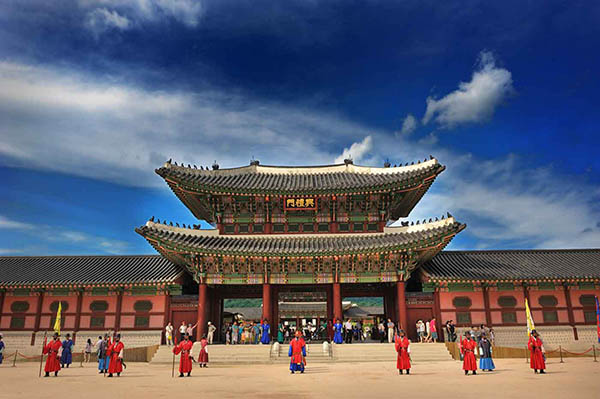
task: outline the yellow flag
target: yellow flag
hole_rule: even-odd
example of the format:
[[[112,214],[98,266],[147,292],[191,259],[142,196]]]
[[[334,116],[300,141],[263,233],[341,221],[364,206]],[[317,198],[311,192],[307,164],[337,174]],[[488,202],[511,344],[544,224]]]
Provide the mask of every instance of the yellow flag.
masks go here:
[[[531,335],[531,331],[535,329],[534,321],[533,320],[530,309],[528,304],[528,300],[526,298],[525,300],[525,305],[527,324],[527,331],[528,337]]]
[[[54,331],[60,335],[61,321],[61,317],[62,303],[60,300],[57,311],[56,318],[54,325]]]

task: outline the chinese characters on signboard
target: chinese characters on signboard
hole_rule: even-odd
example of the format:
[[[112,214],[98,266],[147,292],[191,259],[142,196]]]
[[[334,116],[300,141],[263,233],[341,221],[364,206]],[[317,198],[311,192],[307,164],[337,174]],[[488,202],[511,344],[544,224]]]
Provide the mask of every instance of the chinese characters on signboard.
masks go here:
[[[316,210],[316,202],[315,198],[311,197],[301,197],[299,198],[285,198],[285,202],[284,202],[286,210]]]

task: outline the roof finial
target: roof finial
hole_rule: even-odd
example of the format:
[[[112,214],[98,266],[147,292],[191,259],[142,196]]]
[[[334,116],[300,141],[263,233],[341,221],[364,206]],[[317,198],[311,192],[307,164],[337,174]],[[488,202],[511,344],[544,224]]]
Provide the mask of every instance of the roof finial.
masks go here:
[[[252,158],[250,162],[251,167],[252,166],[256,166],[260,165],[260,161],[255,159],[253,155]]]
[[[215,160],[212,166],[213,171],[214,170],[218,170],[219,169],[219,165],[216,160]]]
[[[350,154],[349,155],[348,157],[344,159],[344,164],[347,165],[353,164],[353,160]]]
[[[391,166],[391,162],[390,164],[389,159],[386,159],[385,163],[384,161],[384,166],[385,168],[389,168]]]
[[[152,216],[149,220],[149,221],[154,222],[154,216]]]
[[[453,216],[449,213],[451,212],[447,212],[447,216],[448,218],[452,218]]]

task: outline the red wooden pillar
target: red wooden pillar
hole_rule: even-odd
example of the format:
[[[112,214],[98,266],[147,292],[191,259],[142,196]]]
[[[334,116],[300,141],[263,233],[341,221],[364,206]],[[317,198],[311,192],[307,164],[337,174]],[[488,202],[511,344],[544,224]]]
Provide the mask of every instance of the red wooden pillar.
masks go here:
[[[206,331],[207,319],[206,321],[208,306],[208,288],[206,283],[200,281],[199,286],[198,306],[197,325],[197,332],[196,339],[198,342]]]
[[[82,302],[84,289],[83,288],[79,288],[78,290],[77,288],[77,297],[76,312],[75,325],[73,337],[73,342],[76,343],[76,338],[78,330],[79,332],[80,326],[81,316]]]
[[[36,332],[39,331],[41,314],[42,312],[42,308],[44,295],[44,291],[40,290],[39,292],[38,290],[38,298],[36,310],[36,315],[34,325],[34,330],[32,334],[31,341],[31,345],[35,345]]]
[[[271,298],[272,302],[271,308],[272,312],[270,320],[271,330],[271,336],[276,337],[277,335],[279,320],[278,297],[279,299],[278,286],[272,289],[272,294]]]
[[[575,340],[578,340],[578,334],[577,329],[575,325],[573,310],[569,287],[568,283],[564,283],[563,286],[565,298],[567,306],[569,323],[573,329],[574,337]]]
[[[331,286],[327,286],[326,290],[327,300],[327,318],[328,320],[332,320],[334,323],[333,301],[332,288]]]
[[[482,286],[483,294],[485,312],[486,324],[487,327],[491,327],[492,325],[491,313],[490,308],[489,292],[489,288],[486,284]]]
[[[120,288],[117,295],[116,313],[115,320],[115,332],[117,332],[120,330],[121,318],[122,308],[123,290],[124,289]]]
[[[262,297],[263,307],[262,316],[262,320],[268,319],[271,325],[272,322],[271,317],[272,302],[271,304],[271,288],[270,284],[266,283],[263,283],[262,290]]]
[[[439,287],[434,290],[434,309],[436,321],[436,326],[438,334],[438,342],[445,341],[445,336],[444,331],[442,326],[441,307],[441,301]]]
[[[400,328],[407,330],[407,313],[406,309],[405,286],[405,281],[397,281],[396,286],[396,307],[398,311],[398,323],[400,324]]]
[[[341,287],[340,283],[336,282],[332,286],[333,300],[333,309],[334,323],[336,319],[343,320],[342,298],[341,297]]]

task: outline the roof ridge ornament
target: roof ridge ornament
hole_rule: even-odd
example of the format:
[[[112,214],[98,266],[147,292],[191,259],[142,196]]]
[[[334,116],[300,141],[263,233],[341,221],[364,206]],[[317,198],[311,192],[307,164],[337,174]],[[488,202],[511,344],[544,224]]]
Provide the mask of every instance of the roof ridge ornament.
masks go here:
[[[353,160],[351,156],[348,157],[344,159],[344,164],[347,165],[353,165]]]

